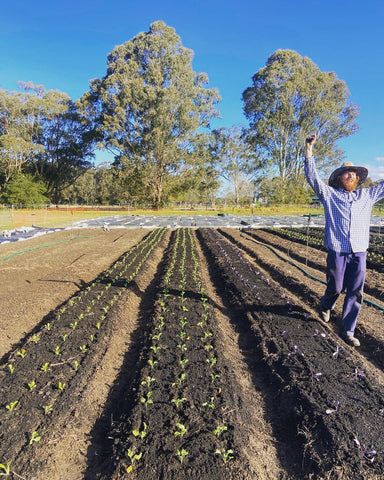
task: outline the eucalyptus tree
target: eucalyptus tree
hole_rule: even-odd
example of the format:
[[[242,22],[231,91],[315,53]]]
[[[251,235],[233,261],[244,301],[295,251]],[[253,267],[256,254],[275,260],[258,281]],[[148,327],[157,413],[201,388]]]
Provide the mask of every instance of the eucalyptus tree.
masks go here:
[[[278,50],[269,57],[265,66],[256,72],[252,78],[252,85],[243,92],[244,113],[250,124],[248,138],[262,161],[264,168],[268,168],[283,181],[291,179],[300,181],[303,171],[303,159],[305,138],[310,133],[316,132],[318,137],[316,152],[319,167],[328,170],[340,161],[345,152],[337,148],[337,140],[353,134],[358,130],[355,120],[358,115],[358,107],[350,102],[350,93],[344,81],[338,79],[335,72],[321,72],[317,65],[309,58],[300,56],[297,52],[290,50]]]
[[[257,176],[259,168],[259,159],[255,152],[245,140],[243,127],[236,125],[231,128],[221,128],[213,131],[214,140],[212,146],[217,167],[220,173],[220,176],[228,182],[233,190],[234,199],[237,206],[240,204],[240,199],[244,194],[248,195],[251,183]]]
[[[132,39],[114,48],[107,58],[107,72],[103,78],[91,81],[89,92],[82,96],[81,102],[85,111],[103,133],[103,146],[114,153],[117,165],[142,184],[151,197],[154,204],[161,204],[165,185],[176,171],[179,164],[188,152],[189,143],[194,134],[202,127],[208,127],[211,119],[218,115],[215,105],[219,100],[218,89],[208,89],[208,76],[204,73],[195,73],[192,67],[193,51],[184,47],[176,31],[160,20],[151,25],[149,31],[140,33]]]

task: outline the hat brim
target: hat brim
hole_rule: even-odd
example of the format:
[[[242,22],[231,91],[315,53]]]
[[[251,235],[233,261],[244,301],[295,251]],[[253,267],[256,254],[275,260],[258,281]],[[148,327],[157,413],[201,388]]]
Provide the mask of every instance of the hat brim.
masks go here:
[[[340,188],[338,177],[347,171],[352,171],[356,172],[357,176],[359,177],[358,186],[359,186],[364,183],[368,176],[368,171],[365,167],[351,166],[344,166],[335,170],[330,176],[328,182],[329,186],[333,187],[334,188]]]

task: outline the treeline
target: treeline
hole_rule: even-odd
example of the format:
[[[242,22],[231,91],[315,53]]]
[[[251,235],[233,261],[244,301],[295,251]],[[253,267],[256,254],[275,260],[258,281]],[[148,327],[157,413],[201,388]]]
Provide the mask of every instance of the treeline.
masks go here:
[[[334,72],[322,72],[310,59],[290,50],[279,50],[270,56],[265,65],[252,76],[252,85],[242,93],[245,117],[249,125],[212,130],[211,122],[220,115],[217,107],[221,99],[217,88],[208,88],[208,76],[192,69],[193,51],[183,46],[174,29],[159,21],[125,43],[115,47],[108,56],[106,76],[91,81],[89,90],[76,102],[60,91],[47,91],[43,86],[20,82],[18,92],[0,89],[0,202],[16,204],[63,203],[119,204],[126,203],[161,205],[173,201],[193,203],[214,203],[223,179],[231,192],[233,203],[238,204],[245,199],[263,198],[272,203],[302,203],[310,198],[303,175],[303,147],[306,134],[317,132],[316,155],[319,168],[326,174],[342,160],[343,152],[337,148],[337,140],[357,132],[356,120],[358,108],[349,102],[349,92],[344,82],[338,79]],[[108,164],[94,165],[95,153],[101,149],[109,152],[114,160]]]

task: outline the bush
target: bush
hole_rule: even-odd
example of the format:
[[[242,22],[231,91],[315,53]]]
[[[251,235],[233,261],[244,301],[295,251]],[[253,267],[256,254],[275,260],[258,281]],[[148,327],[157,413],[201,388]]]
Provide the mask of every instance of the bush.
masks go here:
[[[46,188],[42,180],[37,179],[29,174],[23,175],[19,174],[10,180],[6,186],[2,195],[2,201],[9,204],[18,205],[43,204],[49,202],[48,198],[44,196]]]

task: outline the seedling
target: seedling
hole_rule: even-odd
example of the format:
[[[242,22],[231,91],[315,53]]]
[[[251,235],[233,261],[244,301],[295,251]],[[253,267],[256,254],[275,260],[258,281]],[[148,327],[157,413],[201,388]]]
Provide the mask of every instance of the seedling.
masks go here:
[[[153,369],[155,365],[156,363],[157,365],[158,361],[150,359],[149,358],[148,362],[151,367],[151,369]]]
[[[212,334],[213,333],[209,332],[204,331],[204,337],[201,337],[201,341],[205,342],[207,339],[208,338],[212,336]]]
[[[10,475],[10,466],[12,462],[10,461],[5,464],[0,463],[0,469],[4,470],[2,471],[4,472],[0,473],[1,476],[6,476]]]
[[[23,350],[16,352],[18,353],[16,354],[22,358],[24,358],[26,354],[26,353],[25,349],[21,349]]]
[[[140,460],[142,456],[142,452],[138,454],[134,454],[132,450],[128,448],[127,455],[130,458],[132,466],[135,463],[133,462]]]
[[[83,345],[79,347],[82,353],[85,353],[88,349],[87,345]]]
[[[63,382],[59,381],[58,388],[59,390],[63,391],[66,386],[66,383],[61,383]]]
[[[178,382],[181,384],[185,379],[186,377],[186,373],[183,372],[178,378]]]
[[[55,354],[58,355],[60,354],[60,347],[58,346],[57,345],[54,351]]]
[[[336,401],[335,406],[335,408],[331,409],[327,409],[325,413],[327,414],[331,414],[339,412],[338,411],[340,402],[338,401]]]
[[[183,344],[178,344],[177,347],[180,348],[180,349],[182,352],[187,351],[187,347],[185,343]]]
[[[9,364],[8,367],[9,368],[11,375],[14,371],[14,369],[13,364]]]
[[[51,331],[51,325],[52,324],[49,323],[45,324],[44,328],[49,331],[50,329]]]
[[[8,411],[13,411],[18,402],[18,400],[12,402],[11,403],[6,405],[6,409],[10,410]]]
[[[33,442],[39,442],[41,439],[41,435],[40,437],[37,431],[33,431],[29,442],[29,445],[32,445]]]
[[[63,334],[62,337],[63,341],[65,342],[68,336],[68,334]]]
[[[333,354],[334,359],[335,358],[338,358],[339,354],[342,349],[343,348],[338,346],[337,345],[336,350]]]
[[[101,323],[102,322],[97,322],[96,324],[96,328],[99,329],[100,329]]]
[[[153,401],[151,397],[153,392],[149,391],[146,397],[144,396],[141,397],[141,404],[142,402],[145,406],[147,408],[149,404],[153,404]]]
[[[201,321],[197,323],[197,326],[203,329],[203,322]]]
[[[309,367],[310,373],[311,373],[311,377],[317,379],[315,380],[319,381],[319,376],[323,375],[322,374],[321,372],[315,373],[314,372],[312,369],[312,368]]]
[[[221,451],[220,449],[216,449],[215,454],[217,454],[221,455],[224,463],[225,464],[229,461],[234,458],[232,455],[235,452],[231,449]]]
[[[146,436],[147,432],[147,425],[144,421],[143,424],[143,430],[141,431],[137,430],[133,430],[132,432],[135,437],[140,437],[142,439]]]
[[[214,383],[216,379],[219,379],[220,378],[220,374],[211,374],[211,382]]]
[[[361,444],[357,438],[354,438],[354,442],[355,444],[360,450],[364,459],[365,459],[372,463],[374,460],[377,454],[378,453],[374,450],[369,451],[363,444]]]
[[[44,413],[47,414],[52,410],[53,406],[52,404],[48,405],[43,406]]]
[[[187,431],[186,427],[182,424],[180,423],[176,423],[176,427],[180,430],[176,430],[174,433],[175,438],[176,437],[180,435],[181,436],[183,436]]]
[[[218,425],[214,431],[213,432],[218,438],[223,432],[228,430],[228,427],[224,425]]]
[[[155,352],[155,355],[160,347],[152,345],[150,348],[152,351],[153,349],[154,354]]]
[[[190,360],[187,358],[184,359],[179,361],[179,362],[183,369],[184,368],[185,368],[186,363]]]
[[[214,397],[210,397],[210,401],[209,402],[205,402],[202,404],[204,407],[208,407],[213,409],[215,408]]]
[[[80,365],[78,361],[76,359],[74,362],[74,366],[73,368],[76,372],[77,371]]]
[[[152,336],[152,338],[158,341],[159,341],[160,338],[162,334],[162,332],[159,332],[159,333]]]
[[[42,365],[41,368],[42,371],[47,371],[49,364],[50,363],[46,363]]]
[[[365,376],[364,372],[360,371],[356,368],[355,369],[355,370],[353,374],[351,375],[357,380],[359,378],[364,378]]]
[[[35,387],[36,389],[36,384],[34,380],[32,380],[32,381],[28,383],[28,386],[31,392]]]
[[[78,324],[77,320],[76,322],[70,323],[70,326],[73,330],[76,329],[76,328]]]
[[[148,376],[147,375],[146,380],[142,381],[141,383],[144,387],[145,385],[149,387],[150,387],[151,383],[157,380],[154,377]]]
[[[213,349],[214,347],[210,344],[208,344],[204,346],[204,349],[207,351],[209,351]]]
[[[187,400],[187,399],[183,397],[183,398],[172,399],[171,401],[173,404],[174,402],[177,407],[178,408],[180,404],[181,404],[185,401]]]
[[[184,449],[180,450],[179,449],[176,453],[176,454],[182,464],[184,460],[184,459],[188,453],[189,452]]]
[[[217,359],[216,357],[212,357],[214,358],[206,359],[207,363],[209,363],[211,368],[217,363]]]
[[[39,339],[39,338],[35,333],[32,337],[33,342],[36,344],[38,343]]]

